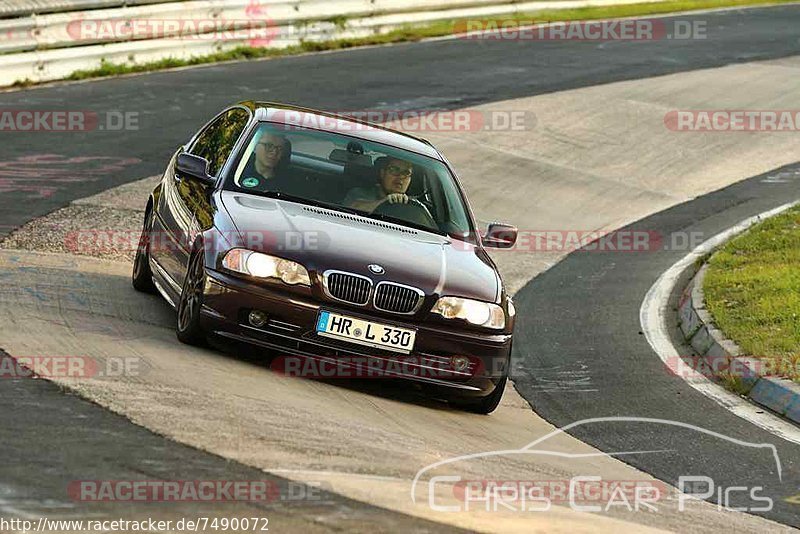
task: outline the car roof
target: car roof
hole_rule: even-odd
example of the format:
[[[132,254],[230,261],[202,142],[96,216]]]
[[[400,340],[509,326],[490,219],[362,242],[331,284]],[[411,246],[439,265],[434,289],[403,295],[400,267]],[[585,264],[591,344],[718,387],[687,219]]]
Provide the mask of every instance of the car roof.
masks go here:
[[[305,127],[333,133],[343,134],[365,140],[383,144],[421,154],[442,161],[442,156],[427,140],[376,124],[337,114],[312,109],[272,102],[254,101],[246,101],[238,104],[251,110],[256,120],[285,124],[297,127]]]

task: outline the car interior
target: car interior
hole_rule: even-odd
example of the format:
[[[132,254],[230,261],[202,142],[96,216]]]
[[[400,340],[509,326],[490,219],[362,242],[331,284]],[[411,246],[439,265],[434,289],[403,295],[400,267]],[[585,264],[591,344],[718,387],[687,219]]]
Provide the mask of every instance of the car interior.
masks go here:
[[[386,155],[378,153],[368,154],[361,143],[352,140],[345,149],[333,148],[326,159],[294,149],[284,172],[292,176],[293,185],[291,195],[297,196],[340,207],[349,192],[356,188],[367,188],[375,185],[379,178],[379,159]],[[436,213],[434,200],[427,169],[422,165],[414,164],[412,177],[407,194],[421,203],[428,211],[430,217],[401,216],[400,218],[428,226],[438,226]],[[252,164],[256,156],[253,151],[245,164]],[[237,176],[237,185],[242,176]]]

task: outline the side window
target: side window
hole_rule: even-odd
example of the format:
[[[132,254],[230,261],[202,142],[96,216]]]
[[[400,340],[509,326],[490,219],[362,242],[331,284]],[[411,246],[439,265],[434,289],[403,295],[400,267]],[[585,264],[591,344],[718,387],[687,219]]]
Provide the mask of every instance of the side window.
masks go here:
[[[247,124],[250,115],[244,110],[239,108],[230,110],[217,118],[199,135],[189,153],[205,158],[210,162],[208,171],[211,176],[217,176]]]

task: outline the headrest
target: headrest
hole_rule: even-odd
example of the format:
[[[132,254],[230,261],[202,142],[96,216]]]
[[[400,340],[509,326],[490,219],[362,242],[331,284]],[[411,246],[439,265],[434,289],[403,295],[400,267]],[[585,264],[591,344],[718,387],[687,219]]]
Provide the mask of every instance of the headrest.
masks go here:
[[[329,156],[329,160],[348,165],[356,165],[368,167],[372,167],[372,158],[368,155],[355,153],[342,149],[334,149]]]

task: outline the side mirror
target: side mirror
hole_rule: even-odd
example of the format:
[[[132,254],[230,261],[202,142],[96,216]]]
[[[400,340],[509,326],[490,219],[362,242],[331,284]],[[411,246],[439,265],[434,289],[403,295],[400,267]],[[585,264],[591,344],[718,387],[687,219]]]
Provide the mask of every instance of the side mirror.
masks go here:
[[[517,241],[518,231],[517,227],[511,225],[499,223],[490,223],[486,233],[482,240],[483,246],[490,248],[505,249],[512,248]]]
[[[187,153],[183,153],[178,156],[176,163],[176,170],[179,175],[187,176],[195,179],[207,186],[211,186],[216,183],[216,179],[208,174],[208,167],[209,163],[205,158]]]

